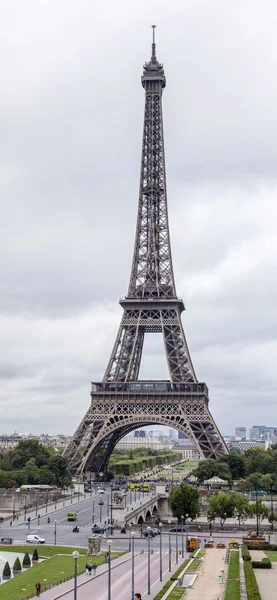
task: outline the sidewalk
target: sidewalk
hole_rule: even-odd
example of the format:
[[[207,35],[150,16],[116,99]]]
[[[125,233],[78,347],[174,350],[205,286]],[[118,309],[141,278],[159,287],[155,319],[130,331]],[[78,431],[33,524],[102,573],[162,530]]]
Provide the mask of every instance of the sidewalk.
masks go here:
[[[214,599],[223,600],[225,586],[219,582],[219,577],[223,569],[225,573],[226,578],[228,567],[224,561],[226,549],[221,549],[211,548],[206,550],[205,556],[203,562],[198,571],[198,576],[192,588],[187,589],[186,596],[189,600],[208,600],[216,600]]]

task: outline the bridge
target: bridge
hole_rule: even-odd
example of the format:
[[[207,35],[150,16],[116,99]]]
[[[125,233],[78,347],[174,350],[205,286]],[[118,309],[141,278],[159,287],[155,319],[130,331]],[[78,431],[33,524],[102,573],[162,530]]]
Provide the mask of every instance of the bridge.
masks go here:
[[[113,520],[115,525],[117,524],[123,526],[131,524],[137,525],[141,525],[144,523],[155,523],[158,518],[160,520],[163,516],[168,516],[169,509],[168,504],[168,495],[164,490],[164,486],[157,486],[156,491],[147,496],[140,499],[131,505],[125,507],[121,504],[113,504],[112,510],[113,514]]]

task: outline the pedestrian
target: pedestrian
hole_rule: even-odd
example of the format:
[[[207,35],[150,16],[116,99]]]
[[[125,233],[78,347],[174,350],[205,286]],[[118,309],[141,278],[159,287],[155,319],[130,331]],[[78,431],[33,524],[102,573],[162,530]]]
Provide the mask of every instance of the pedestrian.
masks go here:
[[[88,563],[88,572],[91,577],[92,568],[93,568],[91,563]]]
[[[89,573],[89,567],[88,563],[86,563],[85,567],[86,571],[87,576]]]
[[[140,593],[136,593],[134,597],[134,600],[141,600],[141,594]]]
[[[92,566],[94,573],[94,577],[96,574],[97,564],[95,563],[94,562]]]
[[[10,527],[12,527],[12,519],[10,522]]]
[[[36,592],[36,596],[39,597],[40,595],[41,589],[41,585],[39,581],[35,584]]]

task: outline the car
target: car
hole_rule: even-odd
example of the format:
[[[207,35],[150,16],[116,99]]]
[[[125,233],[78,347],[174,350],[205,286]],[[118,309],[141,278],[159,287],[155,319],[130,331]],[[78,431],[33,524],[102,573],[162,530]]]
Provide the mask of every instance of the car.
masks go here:
[[[155,535],[160,535],[161,533],[160,529],[156,528],[154,528],[153,527],[152,532],[154,532]]]
[[[92,533],[100,533],[98,534],[102,533],[102,535],[105,531],[105,527],[101,525],[94,524],[92,527]]]
[[[97,494],[104,494],[105,492],[106,491],[102,488],[98,488],[97,490]]]
[[[213,541],[209,541],[204,544],[204,548],[214,548],[214,543]]]
[[[115,484],[113,484],[112,487],[112,491],[120,491],[120,486]]]
[[[185,529],[181,527],[183,526],[176,526],[169,529],[170,532],[177,532],[175,531],[182,533],[182,531]]]
[[[34,534],[30,535],[32,534],[28,535],[27,536],[26,541],[27,543],[36,544],[41,544],[45,543],[45,539],[37,535]]]
[[[145,537],[155,537],[156,535],[155,530],[153,529],[149,529],[151,530],[145,529],[147,530],[142,531],[142,535]]]

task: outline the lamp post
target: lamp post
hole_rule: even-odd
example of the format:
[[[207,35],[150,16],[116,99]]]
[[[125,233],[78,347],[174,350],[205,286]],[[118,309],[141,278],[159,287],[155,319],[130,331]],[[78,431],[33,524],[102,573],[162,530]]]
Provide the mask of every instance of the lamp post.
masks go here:
[[[186,526],[186,521],[187,521],[189,517],[189,514],[186,514],[185,517],[186,520],[185,519],[186,531],[186,548],[188,544],[188,523]]]
[[[111,500],[110,509],[110,519],[111,527],[110,526],[111,537],[113,534],[113,501],[112,488],[112,484],[111,487],[111,492],[110,496]]]
[[[131,600],[135,599],[134,598],[134,544],[135,532],[131,532],[132,544],[132,562],[131,560],[132,565],[131,567],[132,571],[131,582]]]
[[[149,596],[151,592],[150,579],[150,535],[151,527],[148,526],[147,528],[148,534],[148,569],[148,594]]]
[[[182,558],[184,558],[184,544],[183,529],[184,521],[184,517],[185,516],[181,515],[182,532]]]
[[[77,600],[77,562],[79,557],[79,553],[78,551],[74,551],[72,554],[72,556],[74,560],[74,600]]]
[[[272,532],[274,530],[273,521],[273,488],[272,484],[270,484],[270,488],[269,489],[270,493],[271,505],[271,528]]]
[[[26,522],[26,514],[27,510],[26,501],[26,495],[24,498],[25,503],[24,501],[24,519]]]
[[[129,528],[129,552],[131,552],[131,523],[128,524]]]
[[[57,522],[55,519],[54,524],[54,545],[56,546],[57,529]]]
[[[107,544],[108,546],[108,600],[111,600],[111,552],[112,540],[108,540]],[[76,600],[75,597],[74,600]]]
[[[259,523],[258,506],[258,491],[256,487],[256,532],[257,538],[259,535]]]
[[[168,534],[169,536],[169,572],[171,572],[171,534],[170,530],[171,520],[168,520],[169,530]]]
[[[160,581],[162,581],[162,524],[160,521],[159,525],[160,531]]]
[[[175,543],[176,549],[175,547],[176,551],[176,557],[175,561],[177,565],[178,563],[178,519],[176,522],[176,538]]]
[[[100,524],[102,521],[102,507],[104,503],[103,500],[101,500],[99,501],[100,511]]]

